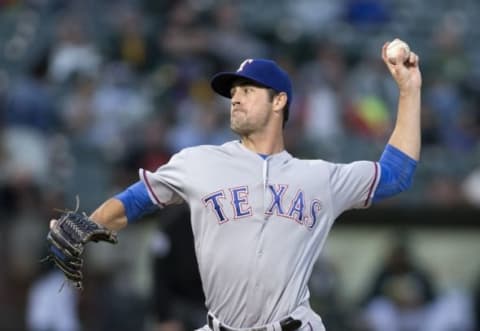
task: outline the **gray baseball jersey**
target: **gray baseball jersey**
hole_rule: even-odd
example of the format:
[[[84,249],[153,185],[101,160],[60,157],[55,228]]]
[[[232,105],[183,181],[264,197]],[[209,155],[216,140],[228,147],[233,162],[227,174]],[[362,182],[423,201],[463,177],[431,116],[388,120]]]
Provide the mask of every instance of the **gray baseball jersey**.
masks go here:
[[[308,302],[309,294],[307,284],[314,264],[324,244],[334,220],[344,211],[351,208],[363,208],[368,206],[378,181],[380,168],[376,162],[359,161],[348,164],[335,164],[320,160],[301,160],[293,157],[286,151],[270,156],[265,159],[244,147],[239,141],[233,141],[220,146],[199,146],[185,149],[173,156],[170,161],[153,172],[140,169],[140,176],[146,185],[152,201],[161,206],[185,201],[189,204],[197,257],[208,309],[225,324],[238,329],[271,323],[286,316],[299,306]]]

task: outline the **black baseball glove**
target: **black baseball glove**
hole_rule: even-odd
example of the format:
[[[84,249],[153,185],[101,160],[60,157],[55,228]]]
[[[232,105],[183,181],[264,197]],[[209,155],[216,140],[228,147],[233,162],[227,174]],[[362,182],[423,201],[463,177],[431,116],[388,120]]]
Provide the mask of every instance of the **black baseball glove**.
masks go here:
[[[76,288],[83,289],[83,275],[82,271],[83,261],[82,254],[84,250],[84,246],[91,241],[95,242],[104,241],[114,244],[118,242],[116,233],[94,222],[84,213],[80,213],[76,211],[65,211],[58,220],[51,227],[47,236],[47,240],[49,244],[49,253],[46,259],[52,261],[64,273],[65,277],[73,283]]]

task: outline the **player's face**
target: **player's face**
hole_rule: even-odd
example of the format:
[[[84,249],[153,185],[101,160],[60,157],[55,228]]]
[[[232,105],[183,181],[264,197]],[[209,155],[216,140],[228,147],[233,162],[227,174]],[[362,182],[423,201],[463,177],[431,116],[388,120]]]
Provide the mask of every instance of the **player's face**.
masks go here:
[[[231,90],[231,113],[230,124],[233,131],[242,136],[245,136],[259,131],[266,127],[272,116],[272,101],[267,88],[260,87],[248,82],[239,82],[234,84]]]

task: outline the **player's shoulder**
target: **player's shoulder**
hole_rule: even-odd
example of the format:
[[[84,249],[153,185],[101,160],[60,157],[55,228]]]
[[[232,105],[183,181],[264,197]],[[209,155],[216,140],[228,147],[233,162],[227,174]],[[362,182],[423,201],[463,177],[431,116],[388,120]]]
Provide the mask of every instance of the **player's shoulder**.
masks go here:
[[[357,160],[346,162],[338,162],[330,161],[322,159],[309,159],[293,158],[294,161],[310,166],[320,166],[332,168],[341,167],[362,165],[366,164],[370,164],[370,166],[373,162],[374,161],[362,160]]]
[[[327,172],[331,174],[347,172],[351,172],[362,171],[362,169],[367,169],[365,170],[373,169],[372,165],[376,164],[373,161],[359,160],[344,163],[340,162],[334,162],[321,159],[303,159],[293,158],[294,166],[297,168],[302,168],[306,171],[314,171],[317,173],[325,173]]]
[[[299,165],[306,167],[311,167],[315,168],[320,167],[324,167],[326,168],[331,167],[335,164],[334,163],[321,159],[305,159],[294,157],[292,157],[291,162],[298,166]]]

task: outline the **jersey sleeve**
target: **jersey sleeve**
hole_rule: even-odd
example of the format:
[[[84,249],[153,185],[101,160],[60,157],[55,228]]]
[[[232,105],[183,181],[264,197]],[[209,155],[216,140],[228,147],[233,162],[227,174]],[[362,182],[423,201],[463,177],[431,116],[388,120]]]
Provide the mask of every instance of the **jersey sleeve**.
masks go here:
[[[338,215],[344,211],[349,209],[360,208],[365,208],[369,207],[380,177],[380,168],[377,162],[365,161],[358,161],[347,164],[334,164],[330,173],[330,180],[332,200],[332,205]]]
[[[150,199],[157,205],[161,207],[172,204],[180,204],[186,200],[185,185],[188,177],[187,170],[187,154],[185,150],[173,155],[169,161],[169,162],[161,166],[154,172],[143,169],[139,169],[139,174],[140,178],[144,183],[147,189]]]

